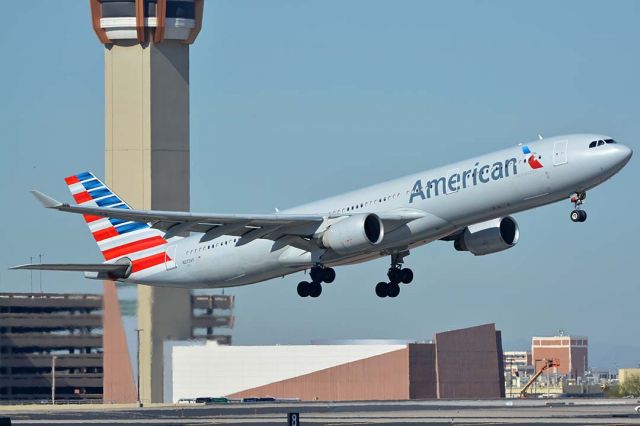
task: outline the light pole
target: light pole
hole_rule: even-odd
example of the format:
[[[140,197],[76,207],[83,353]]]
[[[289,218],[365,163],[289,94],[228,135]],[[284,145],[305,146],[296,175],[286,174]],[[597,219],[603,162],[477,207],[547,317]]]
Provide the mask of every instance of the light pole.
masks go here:
[[[52,403],[54,406],[55,402],[55,390],[56,386],[55,377],[55,367],[57,356],[53,354],[52,358],[51,371],[52,378],[51,387],[51,397]]]
[[[40,293],[43,293],[42,284],[42,269],[40,269],[39,273],[40,289]],[[38,255],[39,259],[39,263],[42,264],[42,258],[44,255],[45,254],[40,254]]]
[[[140,396],[140,332],[144,330],[142,329],[135,329],[137,338],[136,358],[137,366],[137,402],[138,406],[142,406]]]

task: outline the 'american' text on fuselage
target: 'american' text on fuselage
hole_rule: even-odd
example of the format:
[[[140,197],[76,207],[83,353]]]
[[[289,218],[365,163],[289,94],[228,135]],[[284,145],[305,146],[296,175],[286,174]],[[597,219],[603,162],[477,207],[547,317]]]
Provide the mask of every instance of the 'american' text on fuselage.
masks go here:
[[[491,180],[499,180],[509,176],[509,166],[512,166],[512,175],[517,175],[517,158],[511,158],[503,162],[496,162],[492,166],[488,164],[478,168],[480,162],[476,162],[473,169],[466,170],[461,173],[452,173],[447,177],[443,176],[428,181],[424,188],[420,178],[416,181],[411,192],[409,202],[412,203],[415,197],[419,197],[423,200],[431,197],[432,191],[434,196],[451,192],[456,192],[469,186],[475,186],[479,183],[487,183]]]

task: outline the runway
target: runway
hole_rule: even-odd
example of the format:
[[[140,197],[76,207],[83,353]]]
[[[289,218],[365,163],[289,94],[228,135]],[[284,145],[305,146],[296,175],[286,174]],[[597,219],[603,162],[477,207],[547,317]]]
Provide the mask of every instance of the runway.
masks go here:
[[[0,416],[11,417],[12,424],[29,425],[55,424],[60,425],[96,424],[189,425],[286,425],[288,412],[300,412],[300,425],[334,425],[399,424],[405,425],[434,424],[480,425],[491,424],[564,424],[640,424],[640,414],[634,410],[640,404],[638,400],[585,399],[553,399],[548,400],[430,401],[372,402],[332,403],[288,403],[205,405],[182,405],[139,407],[82,406],[50,407],[44,406],[0,407]]]

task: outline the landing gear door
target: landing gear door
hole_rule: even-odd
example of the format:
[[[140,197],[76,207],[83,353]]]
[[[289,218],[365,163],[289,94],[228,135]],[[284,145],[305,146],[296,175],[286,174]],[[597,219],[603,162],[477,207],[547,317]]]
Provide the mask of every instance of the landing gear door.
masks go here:
[[[567,139],[562,141],[555,142],[554,147],[553,162],[554,166],[565,165],[568,161],[567,149],[568,143]]]
[[[176,269],[177,265],[177,246],[175,245],[170,245],[166,248],[165,255],[165,264],[167,272],[169,270]]]

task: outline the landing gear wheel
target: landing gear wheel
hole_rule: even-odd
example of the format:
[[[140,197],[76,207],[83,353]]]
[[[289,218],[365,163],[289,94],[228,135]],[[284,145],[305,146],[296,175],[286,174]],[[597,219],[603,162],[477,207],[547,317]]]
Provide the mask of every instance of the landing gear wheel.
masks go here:
[[[402,273],[400,269],[396,267],[391,267],[393,268],[389,268],[387,275],[391,283],[395,283],[396,284],[401,282],[402,277]]]
[[[312,282],[321,282],[324,274],[324,270],[320,267],[314,267],[310,269],[310,273],[309,275],[311,279]]]
[[[319,297],[321,295],[322,291],[322,287],[321,283],[317,282],[313,282],[311,283],[310,284],[310,289],[309,296],[315,298]]]
[[[389,283],[387,286],[387,293],[388,297],[394,298],[398,296],[400,292],[400,288],[399,284],[395,283]]]
[[[406,268],[401,270],[401,282],[405,284],[408,284],[412,282],[414,277],[412,270],[408,268]]]
[[[380,282],[376,285],[375,289],[376,295],[381,298],[387,297],[388,293],[387,288],[388,286],[386,282]]]
[[[573,222],[579,222],[581,217],[580,211],[578,210],[573,210],[571,213],[570,217]]]
[[[300,281],[297,287],[297,292],[300,297],[307,297],[310,295],[311,285],[309,282],[305,281]]]
[[[585,222],[587,218],[587,214],[586,211],[582,210],[580,210],[579,213],[580,213],[580,217],[579,221],[581,222]]]
[[[317,266],[310,269],[310,277],[312,282],[323,283],[321,282],[331,283],[335,280],[336,274],[334,268],[326,268]]]
[[[323,271],[323,281],[326,283],[331,283],[335,281],[336,275],[335,270],[332,268],[325,268]]]
[[[582,222],[586,221],[587,217],[587,215],[586,211],[582,210],[574,210],[573,212],[572,210],[570,217],[573,222]]]

